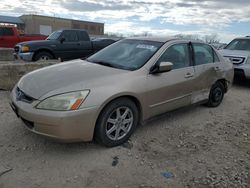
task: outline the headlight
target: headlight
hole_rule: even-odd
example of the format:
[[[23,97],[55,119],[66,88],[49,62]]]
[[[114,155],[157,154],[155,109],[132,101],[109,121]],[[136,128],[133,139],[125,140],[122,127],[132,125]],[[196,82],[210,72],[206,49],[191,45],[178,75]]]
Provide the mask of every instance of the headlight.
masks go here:
[[[40,102],[36,107],[38,109],[51,110],[60,111],[64,111],[77,110],[81,105],[89,94],[89,90],[85,90],[83,91],[79,91],[62,94],[50,97]]]
[[[21,52],[29,52],[30,50],[31,49],[27,46],[22,46],[21,48]]]

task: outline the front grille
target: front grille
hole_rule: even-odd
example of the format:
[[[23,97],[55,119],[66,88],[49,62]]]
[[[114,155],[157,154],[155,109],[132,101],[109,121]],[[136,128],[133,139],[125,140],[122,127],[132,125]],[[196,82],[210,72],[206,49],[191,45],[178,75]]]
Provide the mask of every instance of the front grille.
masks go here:
[[[236,68],[234,70],[235,76],[244,77],[245,77],[245,73],[244,70]]]
[[[244,57],[238,57],[228,56],[224,56],[227,58],[234,64],[237,65],[244,63],[244,62],[246,58]]]
[[[14,49],[15,52],[18,53],[20,48],[19,46],[15,46]]]
[[[35,99],[31,97],[24,93],[21,89],[17,87],[16,90],[16,100],[18,101],[22,101],[28,103],[32,103],[34,100]]]

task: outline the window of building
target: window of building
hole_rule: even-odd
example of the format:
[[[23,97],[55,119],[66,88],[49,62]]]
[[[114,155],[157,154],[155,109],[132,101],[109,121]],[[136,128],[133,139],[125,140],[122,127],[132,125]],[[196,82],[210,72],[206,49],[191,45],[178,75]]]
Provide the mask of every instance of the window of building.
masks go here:
[[[90,29],[92,31],[96,31],[96,27],[95,26],[91,26]]]
[[[103,34],[103,30],[101,26],[99,30],[101,34],[102,32]]]
[[[80,29],[80,25],[78,24],[73,24],[73,28],[76,29]]]
[[[85,25],[84,28],[86,30],[90,29],[89,28],[88,25]]]

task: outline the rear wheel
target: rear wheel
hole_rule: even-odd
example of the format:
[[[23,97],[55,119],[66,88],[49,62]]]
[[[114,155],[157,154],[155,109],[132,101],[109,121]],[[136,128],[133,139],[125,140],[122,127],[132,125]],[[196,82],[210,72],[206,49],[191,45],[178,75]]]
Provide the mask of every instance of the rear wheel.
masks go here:
[[[48,60],[53,59],[53,55],[48,52],[42,51],[43,52],[38,52],[35,56],[34,60],[37,61],[42,60],[40,61],[44,61]]]
[[[210,91],[209,98],[209,102],[208,100],[207,106],[212,107],[216,107],[220,105],[224,97],[225,90],[224,85],[220,82],[216,82],[212,87]]]
[[[96,127],[96,133],[95,137],[98,142],[104,145],[109,147],[113,147],[121,144],[127,141],[134,131],[138,122],[138,110],[135,104],[130,100],[126,98],[123,98],[116,100],[107,105],[101,113],[98,119]]]

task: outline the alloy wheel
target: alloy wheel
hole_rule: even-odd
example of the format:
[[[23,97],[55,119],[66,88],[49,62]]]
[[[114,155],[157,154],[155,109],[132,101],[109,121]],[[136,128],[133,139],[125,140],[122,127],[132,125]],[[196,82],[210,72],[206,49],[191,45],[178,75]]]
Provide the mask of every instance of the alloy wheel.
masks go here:
[[[114,141],[120,140],[126,136],[129,132],[133,124],[134,120],[133,114],[132,110],[128,107],[122,106],[124,107],[119,107],[114,110],[109,116],[106,123],[106,134],[108,138]]]

